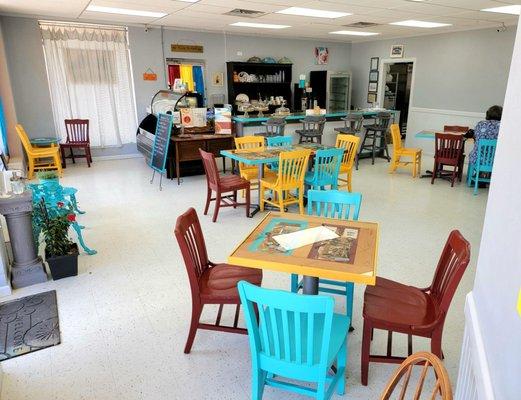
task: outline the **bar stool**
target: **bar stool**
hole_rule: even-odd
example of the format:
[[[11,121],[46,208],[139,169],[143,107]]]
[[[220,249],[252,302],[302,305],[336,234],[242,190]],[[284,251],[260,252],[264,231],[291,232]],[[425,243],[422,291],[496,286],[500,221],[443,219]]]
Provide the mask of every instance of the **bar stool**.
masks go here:
[[[363,125],[363,119],[364,121],[363,115],[359,114],[350,114],[348,113],[346,117],[340,119],[345,122],[345,127],[334,128],[334,130],[342,134],[350,134],[355,135],[361,133]]]
[[[363,139],[359,155],[365,150],[369,150],[371,152],[372,160],[372,165],[374,165],[375,157],[383,158],[390,162],[391,159],[389,155],[387,139],[387,131],[389,127],[392,114],[383,112],[377,114],[375,118],[375,123],[370,125],[365,126],[366,130],[366,133]],[[366,143],[367,139],[371,139],[371,143]],[[358,168],[359,156],[357,159],[357,170]],[[380,155],[382,151],[385,155]],[[376,146],[379,141],[379,147]]]
[[[285,118],[281,118],[271,117],[266,122],[262,122],[262,125],[265,126],[265,132],[254,133],[254,136],[274,137],[275,136],[284,136],[284,131],[286,124]]]
[[[308,142],[312,143],[316,141],[320,145],[322,137],[325,124],[326,120],[324,116],[307,116],[299,122],[303,122],[303,129],[296,130],[296,133],[300,135],[299,143]]]

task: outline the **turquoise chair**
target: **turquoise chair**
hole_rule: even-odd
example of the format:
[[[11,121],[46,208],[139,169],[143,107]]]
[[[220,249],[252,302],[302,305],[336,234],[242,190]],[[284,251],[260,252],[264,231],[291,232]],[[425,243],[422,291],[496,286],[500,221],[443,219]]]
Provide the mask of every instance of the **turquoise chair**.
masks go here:
[[[324,189],[328,186],[335,190],[338,188],[338,179],[339,171],[342,159],[344,153],[344,149],[336,148],[327,149],[317,150],[314,159],[314,167],[313,171],[307,172],[304,179],[305,184],[313,189]]]
[[[266,137],[267,146],[270,147],[287,147],[289,148],[292,144],[292,138],[289,136],[274,136],[272,137]],[[268,165],[270,169],[275,171],[278,170],[278,162],[275,162]]]
[[[358,220],[362,199],[361,193],[351,193],[346,191],[332,190],[325,191],[313,190],[308,190],[308,198],[307,211],[308,215],[314,215],[328,218],[344,220]],[[354,290],[354,284],[351,282],[343,282],[325,279],[319,279],[319,292],[341,295],[346,297],[346,312],[349,319],[352,321]],[[292,274],[291,279],[291,291],[296,294],[302,286],[302,282],[299,282],[299,278],[297,274]],[[329,286],[339,287],[339,289],[330,287]]]
[[[319,296],[299,295],[283,291],[266,289],[251,284],[241,280],[237,285],[244,311],[249,338],[252,361],[252,400],[261,400],[266,385],[323,400],[330,399],[335,389],[338,395],[343,395],[345,390],[345,374],[347,358],[347,333],[350,321],[347,316],[334,313],[334,300],[328,296]],[[279,380],[278,377],[317,384],[315,388]],[[331,366],[336,363],[336,373],[328,376]]]
[[[477,156],[476,163],[474,164],[469,163],[467,175],[467,184],[470,188],[474,180],[474,195],[477,195],[479,182],[490,183],[490,178],[481,177],[480,173],[492,173],[493,166],[497,144],[497,139],[480,139],[478,142]]]

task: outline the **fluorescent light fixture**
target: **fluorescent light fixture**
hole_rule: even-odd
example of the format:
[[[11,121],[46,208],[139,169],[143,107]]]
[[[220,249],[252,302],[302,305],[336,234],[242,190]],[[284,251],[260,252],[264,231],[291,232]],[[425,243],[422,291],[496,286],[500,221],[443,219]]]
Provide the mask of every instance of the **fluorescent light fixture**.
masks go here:
[[[291,7],[277,12],[275,13],[283,14],[292,15],[313,17],[324,18],[328,18],[332,19],[352,15],[351,13],[331,11],[322,10],[305,8],[297,7]]]
[[[199,1],[200,0],[176,0],[178,1],[190,3],[195,3]]]
[[[85,9],[88,11],[98,12],[105,13],[117,14],[148,17],[159,18],[163,17],[167,15],[166,13],[138,10],[119,8],[99,6],[94,5],[90,5]]]
[[[238,22],[230,24],[231,26],[246,27],[254,28],[267,29],[283,29],[291,27],[288,25],[267,24],[259,23],[241,22]]]
[[[489,12],[500,13],[516,15],[520,15],[521,13],[521,5],[510,5],[508,6],[504,6],[491,8],[483,9],[480,11]]]
[[[405,26],[409,27],[428,28],[434,28],[441,27],[450,26],[453,24],[442,23],[432,22],[413,20],[405,20],[407,21],[402,21],[398,22],[390,23],[390,25]]]
[[[379,33],[373,32],[359,31],[342,30],[338,31],[328,32],[331,34],[345,35],[360,36],[370,36],[379,35]]]

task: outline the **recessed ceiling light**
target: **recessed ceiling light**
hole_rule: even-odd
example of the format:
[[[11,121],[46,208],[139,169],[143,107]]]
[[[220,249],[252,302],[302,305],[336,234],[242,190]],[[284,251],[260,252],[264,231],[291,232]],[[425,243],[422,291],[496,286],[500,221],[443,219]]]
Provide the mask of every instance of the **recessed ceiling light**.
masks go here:
[[[443,23],[431,22],[424,21],[410,20],[405,20],[407,21],[402,21],[398,22],[390,23],[390,25],[405,26],[409,27],[428,28],[435,28],[440,27],[451,26],[452,24]]]
[[[110,7],[98,6],[94,5],[90,5],[85,9],[88,11],[107,13],[116,14],[128,15],[137,16],[141,16],[159,18],[163,17],[167,15],[166,13],[137,10]]]
[[[506,14],[519,15],[521,14],[521,5],[509,5],[511,6],[506,6],[498,7],[483,9],[480,11],[489,12],[502,13]]]
[[[378,35],[380,34],[375,32],[355,31],[345,30],[342,30],[338,31],[328,32],[331,34],[345,35],[360,36],[371,36]]]
[[[277,12],[275,13],[283,14],[292,15],[313,17],[324,18],[328,18],[332,19],[352,15],[351,13],[331,11],[322,10],[305,8],[297,7],[291,7]]]
[[[231,26],[246,27],[256,28],[265,29],[283,29],[291,27],[287,25],[267,24],[259,23],[241,22],[238,22],[230,24]]]

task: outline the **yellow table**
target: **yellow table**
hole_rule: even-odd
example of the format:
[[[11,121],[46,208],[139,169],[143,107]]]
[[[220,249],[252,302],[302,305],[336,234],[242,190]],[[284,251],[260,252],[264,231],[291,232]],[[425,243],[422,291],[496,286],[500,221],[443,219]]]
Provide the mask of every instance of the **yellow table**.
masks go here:
[[[241,266],[298,274],[304,276],[304,294],[318,294],[318,278],[322,278],[371,285],[375,285],[378,246],[379,238],[378,223],[340,220],[304,215],[272,212],[268,214],[236,248],[228,258],[228,263]],[[285,251],[276,248],[277,244],[270,236],[315,227],[322,225],[333,227],[343,240],[339,242],[325,241],[305,246],[289,251]],[[331,258],[338,253],[336,260]]]

